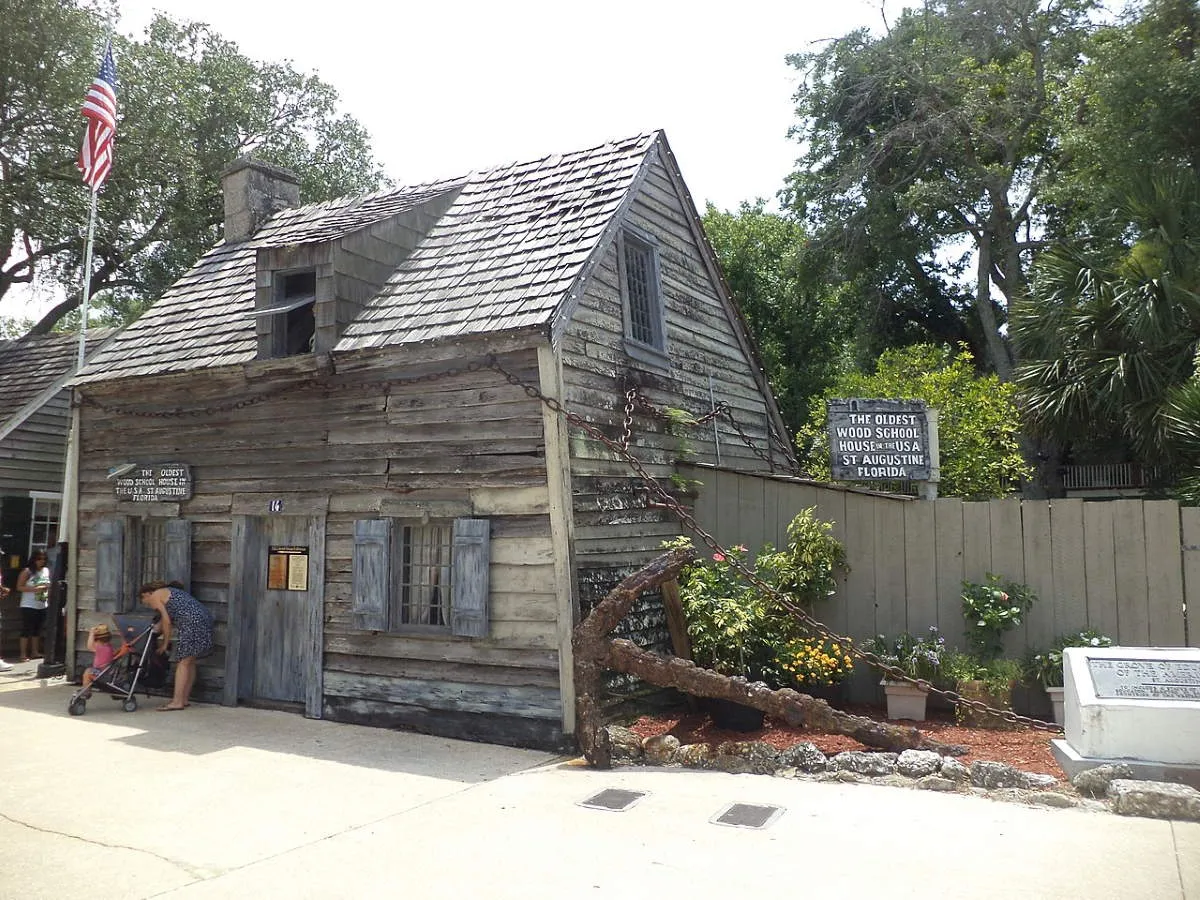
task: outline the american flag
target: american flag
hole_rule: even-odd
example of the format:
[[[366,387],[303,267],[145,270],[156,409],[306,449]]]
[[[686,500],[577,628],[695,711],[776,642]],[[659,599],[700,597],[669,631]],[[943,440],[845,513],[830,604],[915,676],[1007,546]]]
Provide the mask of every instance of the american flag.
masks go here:
[[[83,181],[94,191],[99,191],[111,171],[113,142],[116,126],[116,98],[117,76],[110,40],[106,47],[97,76],[88,90],[81,112],[88,124],[77,165],[81,172]]]

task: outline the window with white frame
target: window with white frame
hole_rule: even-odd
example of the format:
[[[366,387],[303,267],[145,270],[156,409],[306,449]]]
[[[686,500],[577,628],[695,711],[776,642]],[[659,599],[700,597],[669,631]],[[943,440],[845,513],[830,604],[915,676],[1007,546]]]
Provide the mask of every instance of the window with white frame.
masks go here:
[[[58,543],[58,534],[61,505],[60,495],[40,492],[32,492],[32,501],[30,540],[27,552],[30,556],[35,549],[47,549]]]
[[[639,345],[661,352],[666,350],[664,316],[657,247],[653,237],[627,228],[622,232],[619,250],[620,278],[625,318],[625,337]]]
[[[464,518],[440,521],[381,518],[355,521],[352,607],[356,628],[385,632],[441,632],[467,637],[485,637],[488,633],[488,581],[490,526],[488,519]]]

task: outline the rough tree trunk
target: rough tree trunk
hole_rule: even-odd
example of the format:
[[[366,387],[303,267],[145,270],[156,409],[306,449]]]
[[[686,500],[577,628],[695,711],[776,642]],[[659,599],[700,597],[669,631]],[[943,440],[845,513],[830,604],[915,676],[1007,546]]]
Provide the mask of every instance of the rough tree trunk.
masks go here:
[[[604,668],[634,675],[649,683],[663,687],[671,687],[691,695],[730,700],[758,709],[792,725],[806,724],[825,731],[850,736],[865,745],[897,752],[907,749],[929,749],[944,753],[958,752],[958,748],[929,739],[916,728],[892,725],[834,710],[823,701],[789,689],[775,691],[760,683],[751,683],[742,678],[724,676],[685,660],[644,650],[628,641],[608,637],[641,593],[674,578],[695,558],[691,550],[674,550],[659,557],[615,586],[573,633],[577,703],[577,737],[588,763],[602,769],[611,766],[611,750],[598,704]]]

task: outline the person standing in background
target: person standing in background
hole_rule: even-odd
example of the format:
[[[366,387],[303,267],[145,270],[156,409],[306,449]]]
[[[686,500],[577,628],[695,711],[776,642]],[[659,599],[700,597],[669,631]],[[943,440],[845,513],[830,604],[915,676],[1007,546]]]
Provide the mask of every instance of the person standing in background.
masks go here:
[[[51,576],[45,551],[36,549],[18,578],[17,589],[21,594],[20,604],[22,620],[22,628],[20,640],[20,654],[23,662],[33,658],[42,658],[42,635],[44,627]]]
[[[10,594],[10,589],[2,583],[0,583],[0,600],[2,600]],[[12,670],[13,666],[0,657],[0,672]],[[3,550],[0,550],[0,558],[3,558]]]

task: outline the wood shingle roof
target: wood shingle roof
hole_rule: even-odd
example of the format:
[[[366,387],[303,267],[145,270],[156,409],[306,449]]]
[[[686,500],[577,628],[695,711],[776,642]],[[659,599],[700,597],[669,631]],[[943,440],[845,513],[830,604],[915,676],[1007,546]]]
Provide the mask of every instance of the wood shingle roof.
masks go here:
[[[27,335],[15,340],[0,341],[0,425],[4,425],[23,407],[70,373],[76,363],[78,351],[78,334]],[[116,329],[89,329],[86,339],[86,353],[92,354],[98,345],[115,333]]]
[[[236,245],[217,244],[143,315],[114,339],[89,364],[76,382],[172,373],[253,361],[257,351],[253,320],[244,314],[254,308],[257,249],[333,240],[454,190],[454,201],[380,291],[348,326],[334,349],[338,352],[548,325],[567,298],[629,192],[658,138],[657,132],[574,152],[470,174],[458,179],[300,207],[275,214],[251,240]]]

